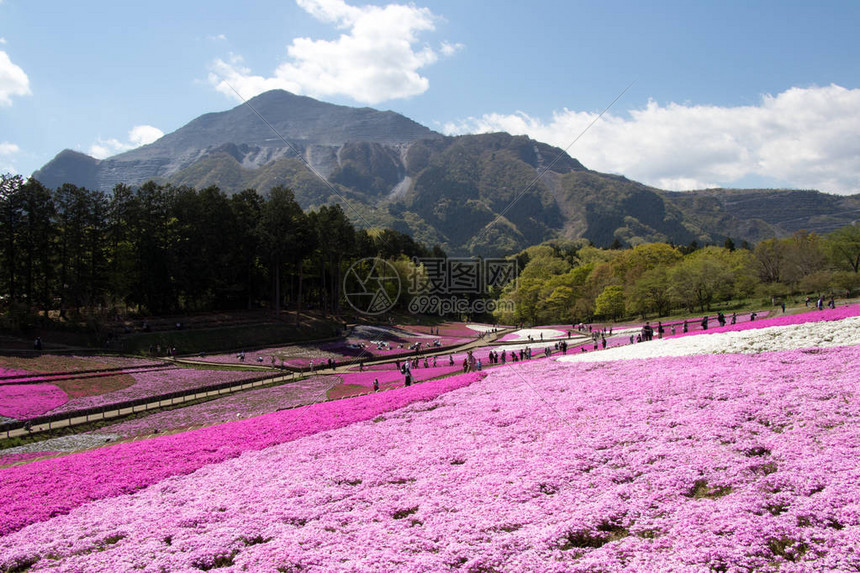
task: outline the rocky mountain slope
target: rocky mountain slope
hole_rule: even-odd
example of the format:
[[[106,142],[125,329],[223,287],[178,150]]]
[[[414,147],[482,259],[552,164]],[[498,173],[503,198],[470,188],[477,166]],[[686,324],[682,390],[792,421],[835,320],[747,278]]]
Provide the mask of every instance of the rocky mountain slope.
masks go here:
[[[551,238],[586,238],[598,245],[633,244],[643,241],[721,243],[727,238],[754,243],[770,236],[783,236],[801,228],[824,233],[860,218],[860,195],[841,197],[810,191],[753,190],[712,190],[679,193],[665,192],[621,177],[591,171],[560,149],[523,137],[503,133],[446,137],[393,112],[338,106],[277,90],[260,95],[226,112],[205,114],[149,145],[101,161],[67,149],[33,175],[51,188],[67,183],[108,191],[119,183],[135,186],[149,180],[198,188],[215,185],[229,194],[253,187],[262,193],[277,185],[289,185],[304,208],[340,202],[358,226],[387,225],[427,243],[441,245],[450,254],[503,255]]]

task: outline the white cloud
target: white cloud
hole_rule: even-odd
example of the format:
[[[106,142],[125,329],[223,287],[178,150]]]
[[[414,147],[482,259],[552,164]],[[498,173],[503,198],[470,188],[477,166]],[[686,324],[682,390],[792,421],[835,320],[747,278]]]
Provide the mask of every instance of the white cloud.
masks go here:
[[[460,43],[452,44],[448,42],[442,42],[440,49],[441,54],[447,57],[453,56],[457,52],[463,49],[464,45]]]
[[[758,105],[735,107],[700,106],[671,103],[664,106],[652,101],[643,109],[630,111],[627,118],[608,112],[568,152],[590,169],[620,174],[662,189],[685,190],[721,186],[729,187],[746,179],[773,181],[775,185],[843,194],[860,193],[860,90],[831,85],[826,87],[792,88],[779,94],[763,96]],[[547,122],[520,112],[512,114],[490,114],[444,125],[444,131],[449,134],[507,131],[513,134],[526,134],[535,139],[565,148],[597,117],[596,113],[571,111],[564,109]]]
[[[146,145],[155,141],[164,135],[163,131],[155,127],[148,125],[140,125],[132,128],[129,133],[129,142],[135,147]]]
[[[350,6],[343,0],[297,0],[298,5],[318,20],[332,25],[343,32],[336,40],[316,40],[309,38],[295,38],[287,48],[288,60],[278,66],[270,77],[253,74],[239,55],[232,55],[226,60],[218,59],[213,63],[209,81],[221,92],[235,99],[246,99],[272,89],[283,89],[296,93],[314,96],[346,95],[361,103],[374,104],[385,100],[409,97],[423,93],[429,86],[429,81],[418,73],[421,69],[436,62],[440,56],[449,56],[459,49],[459,45],[443,44],[438,50],[417,45],[419,32],[434,30],[436,18],[428,9],[409,5],[390,4],[385,6]]]
[[[7,142],[0,142],[0,174],[5,173],[18,173],[18,171],[12,162],[13,160],[13,156],[17,155],[20,150],[19,146],[15,144]]]
[[[88,154],[98,159],[102,159],[154,142],[165,134],[160,129],[147,125],[140,125],[132,128],[128,134],[128,140],[124,142],[114,138],[108,139],[103,139],[99,138],[97,143],[93,144],[89,149]]]
[[[13,63],[5,51],[0,51],[0,106],[7,106],[12,104],[11,96],[21,96],[30,94],[29,79],[26,73],[20,67]]]

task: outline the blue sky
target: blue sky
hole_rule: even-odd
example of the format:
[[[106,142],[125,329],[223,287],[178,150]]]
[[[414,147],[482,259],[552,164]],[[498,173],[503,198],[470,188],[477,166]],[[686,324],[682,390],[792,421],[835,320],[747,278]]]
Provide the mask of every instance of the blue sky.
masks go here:
[[[126,3],[101,0],[0,0],[0,170],[30,174],[66,147],[102,158],[151,141],[204,113],[229,109],[247,98],[267,89],[282,88],[334,103],[394,110],[438,131],[452,134],[501,130],[525,134],[563,148],[590,168],[623,175],[661,188],[680,190],[715,186],[812,188],[839,194],[860,193],[860,44],[855,37],[860,20],[860,1],[589,1],[479,2],[475,0],[432,0],[386,4],[354,0],[164,1]],[[629,85],[622,97],[583,135],[588,125]]]

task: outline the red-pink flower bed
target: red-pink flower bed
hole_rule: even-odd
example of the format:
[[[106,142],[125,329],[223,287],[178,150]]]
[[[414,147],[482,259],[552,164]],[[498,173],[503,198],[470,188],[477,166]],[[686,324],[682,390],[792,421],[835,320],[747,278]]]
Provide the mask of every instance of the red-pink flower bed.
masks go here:
[[[31,373],[23,370],[17,369],[7,368],[0,365],[0,383],[2,383],[2,379],[6,378],[17,377],[21,377],[30,375]]]
[[[134,385],[104,394],[90,395],[72,399],[50,413],[69,412],[77,410],[108,405],[181,391],[196,389],[228,382],[237,382],[258,378],[265,374],[257,371],[228,371],[208,370],[173,367],[125,374],[134,378]]]
[[[387,362],[387,363],[359,365],[353,365],[347,369],[352,372],[377,371],[396,370],[398,365],[394,362]]]
[[[362,394],[373,391],[373,381],[378,379],[381,390],[403,386],[405,382],[405,376],[398,370],[392,369],[390,370],[340,374],[342,383],[330,389],[328,395],[333,398],[339,398],[351,395]],[[425,368],[421,367],[411,370],[413,382],[419,382],[453,374],[461,371],[460,366],[441,366]]]
[[[492,325],[472,323],[447,322],[434,326],[400,326],[399,328],[426,336],[445,338],[453,338],[473,340],[484,330],[493,328]],[[499,326],[499,329],[508,328]],[[447,340],[443,342],[447,345]],[[470,327],[470,325],[477,328]]]
[[[0,384],[11,382],[32,382],[47,381],[59,375],[85,372],[95,372],[113,369],[133,369],[162,366],[163,363],[145,359],[120,356],[108,356],[104,355],[86,356],[44,354],[31,357],[0,356]]]
[[[46,413],[68,402],[69,398],[65,392],[53,384],[37,384],[15,385],[0,385],[0,415],[19,420],[26,420]]]
[[[67,513],[85,503],[136,491],[172,476],[188,474],[204,466],[236,457],[246,451],[257,450],[312,434],[345,426],[358,421],[367,420],[417,401],[431,400],[448,391],[468,385],[482,377],[478,373],[442,379],[392,391],[332,402],[327,402],[179,434],[161,437],[139,442],[130,442],[0,470],[0,535],[6,535],[29,524]]]

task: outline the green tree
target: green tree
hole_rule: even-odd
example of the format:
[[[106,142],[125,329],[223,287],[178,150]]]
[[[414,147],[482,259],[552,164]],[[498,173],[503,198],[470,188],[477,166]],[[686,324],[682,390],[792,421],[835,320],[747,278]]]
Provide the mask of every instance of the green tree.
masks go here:
[[[675,302],[693,312],[697,306],[703,312],[709,309],[712,302],[731,296],[733,280],[732,271],[724,266],[714,252],[706,248],[693,253],[669,270],[670,294]]]
[[[282,187],[276,187],[270,190],[262,209],[258,226],[259,247],[271,270],[273,307],[276,315],[280,315],[281,305],[281,274],[283,265],[290,263],[294,268],[298,286],[295,300],[297,305],[296,322],[300,321],[303,292],[303,260],[315,250],[315,234],[306,215],[296,201],[292,190]]]
[[[309,215],[311,225],[315,231],[321,269],[320,274],[320,286],[321,300],[324,310],[330,308],[333,313],[339,313],[341,275],[343,258],[350,255],[356,250],[356,236],[354,228],[340,206],[336,204],[332,206],[323,206],[316,212]]]
[[[56,190],[54,202],[57,212],[57,233],[61,308],[70,307],[76,308],[92,306],[101,301],[107,288],[106,258],[105,253],[107,230],[107,200],[103,193],[90,191],[85,188],[69,184],[65,184]]]
[[[21,196],[20,191],[23,184],[23,179],[20,175],[0,174],[0,242],[2,242],[2,256],[0,268],[5,284],[5,295],[11,303],[16,302],[18,297],[18,269],[20,264],[18,252],[18,234],[22,219]]]
[[[826,239],[825,248],[832,263],[839,269],[852,271],[855,273],[860,273],[860,225],[855,224],[840,228],[830,234]]]
[[[577,297],[575,291],[572,287],[565,285],[560,285],[551,289],[548,295],[545,299],[545,306],[548,317],[554,317],[556,320],[549,320],[546,322],[555,322],[560,321],[567,322],[572,321],[573,316],[572,311]]]
[[[651,243],[638,245],[632,249],[621,252],[611,263],[614,274],[627,285],[631,285],[646,272],[659,266],[668,267],[681,260],[683,256],[679,250],[665,243]]]
[[[643,273],[630,288],[629,302],[629,310],[640,314],[644,316],[651,311],[658,316],[664,316],[669,313],[671,306],[669,267],[665,266],[657,266]]]
[[[36,180],[31,178],[20,187],[20,202],[22,218],[19,236],[24,286],[23,293],[30,304],[46,310],[51,308],[54,285],[53,280],[53,247],[56,230],[54,222],[55,214],[54,202],[51,192]]]
[[[150,181],[140,186],[124,207],[123,216],[127,218],[128,226],[128,235],[134,254],[136,280],[132,282],[131,291],[127,297],[130,303],[142,306],[152,313],[159,314],[178,308],[173,280],[170,274],[170,254],[174,241],[174,229],[177,223],[171,220],[169,214],[171,189]]]
[[[175,188],[170,198],[169,216],[172,222],[173,242],[170,254],[170,272],[183,309],[202,310],[225,306],[230,299],[235,286],[232,281],[235,276],[232,253],[238,238],[236,220],[229,200],[225,194],[216,187],[211,186],[199,191],[186,187]]]
[[[607,317],[614,320],[624,315],[625,311],[624,296],[624,290],[622,286],[618,285],[607,285],[604,289],[598,296],[595,301],[595,313],[599,316]]]
[[[754,255],[757,263],[760,280],[766,283],[772,283],[780,281],[782,277],[785,255],[785,247],[783,242],[778,239],[767,239],[757,244],[754,250]]]
[[[535,325],[538,321],[539,306],[541,291],[544,282],[538,278],[519,278],[517,289],[508,297],[514,302],[514,318],[518,323],[523,322]]]
[[[850,297],[852,292],[860,288],[860,274],[852,271],[837,271],[832,274],[832,280],[831,284],[834,289],[841,292],[846,292],[845,297]]]
[[[789,284],[797,284],[806,276],[824,270],[827,260],[822,239],[818,234],[798,230],[791,238],[785,240],[785,262],[781,278],[785,282]]]
[[[230,197],[230,205],[235,223],[234,243],[230,251],[231,255],[231,264],[235,271],[235,282],[244,299],[247,309],[252,308],[255,298],[258,293],[257,286],[259,282],[259,268],[257,256],[259,237],[257,230],[257,225],[262,209],[263,201],[259,194],[253,189],[247,189]]]
[[[804,276],[799,280],[799,287],[802,292],[814,292],[820,297],[825,295],[831,288],[833,281],[833,273],[829,271],[818,271]]]

